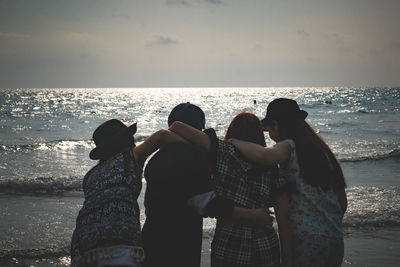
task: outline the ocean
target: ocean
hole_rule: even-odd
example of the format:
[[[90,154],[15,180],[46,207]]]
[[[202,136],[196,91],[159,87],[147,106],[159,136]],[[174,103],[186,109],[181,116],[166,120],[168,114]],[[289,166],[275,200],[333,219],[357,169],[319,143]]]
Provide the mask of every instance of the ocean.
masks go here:
[[[317,87],[313,88],[114,88],[95,89],[90,88],[60,89],[0,89],[0,266],[69,266],[69,246],[77,215],[83,203],[82,182],[83,176],[96,162],[89,159],[88,155],[94,145],[90,137],[96,127],[108,119],[117,118],[127,124],[138,123],[138,130],[135,136],[136,142],[140,143],[158,129],[167,128],[167,118],[170,111],[177,104],[188,101],[201,107],[206,115],[206,126],[214,128],[219,136],[223,136],[232,118],[241,111],[252,111],[261,118],[265,115],[266,108],[269,102],[279,97],[296,99],[301,108],[309,113],[307,120],[328,143],[341,163],[348,186],[347,190],[349,207],[343,221],[345,232],[345,256],[343,265],[362,266],[396,266],[400,258],[400,88],[377,88]],[[216,220],[204,219],[203,266],[208,266],[209,249]],[[141,221],[144,222],[143,195],[146,185],[143,179],[143,189],[139,201],[141,208]],[[267,144],[273,144],[266,134]]]

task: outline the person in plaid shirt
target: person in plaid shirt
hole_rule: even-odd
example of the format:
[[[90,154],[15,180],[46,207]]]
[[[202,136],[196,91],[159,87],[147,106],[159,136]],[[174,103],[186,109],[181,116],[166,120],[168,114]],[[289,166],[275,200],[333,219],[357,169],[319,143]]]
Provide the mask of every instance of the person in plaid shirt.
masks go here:
[[[263,167],[252,163],[243,158],[236,148],[226,140],[233,138],[251,142],[265,146],[265,141],[260,120],[253,113],[242,113],[237,115],[232,121],[227,131],[224,142],[217,138],[214,129],[208,129],[203,132],[181,122],[174,122],[169,129],[188,140],[203,147],[208,151],[213,172],[215,191],[217,195],[233,201],[238,206],[251,209],[258,208],[268,208],[280,203],[276,199],[280,181],[278,177],[276,166]],[[224,218],[217,218],[217,224],[211,250],[211,267],[225,266],[233,267],[238,266],[260,267],[267,266],[279,266],[280,258],[279,239],[274,229],[263,227],[247,222],[239,222]]]

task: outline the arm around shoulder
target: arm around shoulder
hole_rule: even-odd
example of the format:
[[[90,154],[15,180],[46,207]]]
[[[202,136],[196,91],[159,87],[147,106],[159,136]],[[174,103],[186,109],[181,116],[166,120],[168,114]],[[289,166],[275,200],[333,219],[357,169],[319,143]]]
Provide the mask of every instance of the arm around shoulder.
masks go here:
[[[169,130],[177,134],[183,138],[194,144],[196,144],[204,148],[209,152],[211,148],[211,144],[209,136],[203,132],[191,126],[179,121],[175,121],[170,127]]]
[[[232,219],[239,221],[243,221],[252,223],[265,227],[272,228],[274,218],[269,210],[265,208],[261,208],[253,209],[245,208],[236,206],[233,208]]]
[[[148,156],[149,156],[154,152],[163,146],[170,143],[178,142],[183,143],[187,143],[187,141],[178,135],[168,130],[160,130],[156,132],[155,132],[142,143],[134,148],[133,151],[135,159],[139,162],[144,162]]]
[[[231,139],[230,143],[231,142],[245,157],[254,162],[263,165],[270,165],[282,163],[288,160],[290,153],[290,144],[286,142],[280,142],[275,145],[271,147],[264,147],[260,145],[250,142],[240,140],[236,139]]]

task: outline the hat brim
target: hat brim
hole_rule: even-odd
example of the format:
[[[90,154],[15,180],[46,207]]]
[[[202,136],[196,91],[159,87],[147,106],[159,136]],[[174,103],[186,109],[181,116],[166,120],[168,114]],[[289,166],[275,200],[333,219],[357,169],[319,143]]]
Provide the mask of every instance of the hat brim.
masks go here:
[[[132,124],[132,125],[128,127],[129,134],[134,135],[137,131],[137,123],[136,123]]]
[[[262,125],[264,130],[267,131],[268,131],[266,127],[266,126],[270,126],[274,124],[273,123],[274,119],[266,117],[265,118],[261,120]],[[299,110],[298,115],[298,119],[303,120],[307,118],[308,114],[307,112],[303,110]]]
[[[308,114],[306,111],[302,110],[300,110],[299,114],[299,118],[303,120],[307,118]]]
[[[91,151],[89,154],[89,158],[93,160],[97,160],[101,158],[101,153],[100,151],[97,147],[92,150]]]
[[[272,124],[273,120],[268,118],[265,118],[261,120],[261,123],[264,125],[268,125]]]

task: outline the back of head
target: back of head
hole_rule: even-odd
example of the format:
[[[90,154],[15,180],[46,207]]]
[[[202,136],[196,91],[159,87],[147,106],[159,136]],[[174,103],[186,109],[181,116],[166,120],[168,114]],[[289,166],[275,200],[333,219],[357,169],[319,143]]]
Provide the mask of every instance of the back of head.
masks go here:
[[[168,126],[171,126],[173,122],[178,121],[180,121],[189,125],[199,130],[201,130],[205,128],[205,115],[202,109],[197,106],[192,104],[188,102],[184,103],[179,104],[173,108],[168,118]]]
[[[225,136],[225,140],[232,138],[235,138],[240,140],[247,141],[258,144],[264,146],[266,145],[262,127],[261,122],[257,116],[251,113],[247,112],[242,112],[235,116],[228,128]]]

